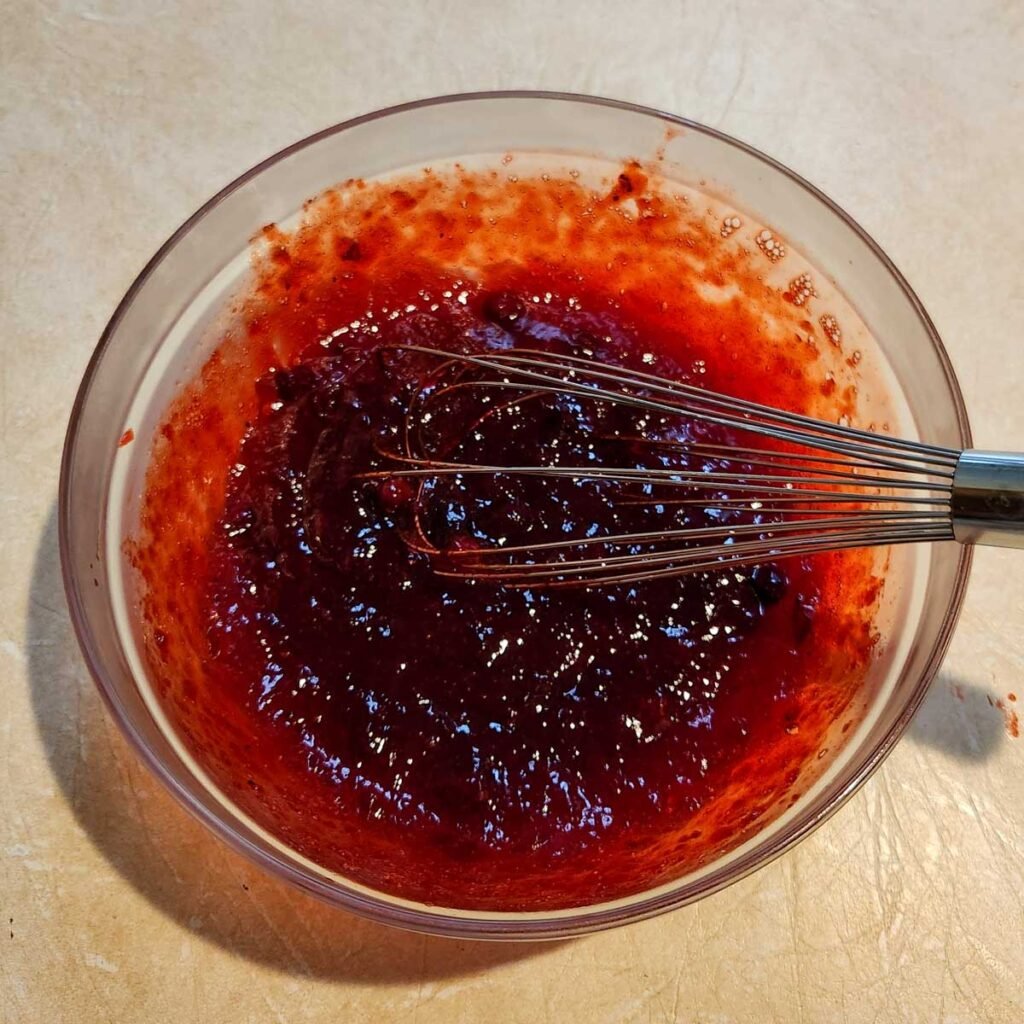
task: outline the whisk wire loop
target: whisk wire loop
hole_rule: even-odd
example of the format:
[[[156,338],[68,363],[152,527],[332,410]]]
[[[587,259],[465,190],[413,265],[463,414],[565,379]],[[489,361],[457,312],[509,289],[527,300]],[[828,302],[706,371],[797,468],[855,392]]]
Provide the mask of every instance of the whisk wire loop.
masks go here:
[[[958,450],[895,437],[734,398],[636,369],[604,363],[592,357],[531,348],[462,354],[411,344],[401,349],[438,360],[410,401],[398,447],[379,452],[386,468],[363,475],[368,478],[404,477],[417,482],[410,546],[433,556],[440,575],[490,580],[512,586],[592,586],[629,583],[685,573],[745,567],[776,559],[850,548],[947,540],[955,536],[951,499],[961,454]],[[583,535],[535,537],[527,523],[525,537],[445,548],[434,542],[421,516],[425,503],[444,479],[463,485],[480,475],[499,479],[538,478],[568,487],[588,485],[607,489],[612,508],[636,507],[653,518],[649,529],[599,530],[595,524]],[[511,415],[528,416],[532,405],[566,401],[596,409],[613,406],[634,416],[633,428],[597,434],[606,451],[623,451],[623,464],[563,461],[560,451],[541,463],[474,461],[465,453],[491,420]],[[449,416],[459,429],[436,431],[437,419]],[[734,444],[738,433],[752,440]]]

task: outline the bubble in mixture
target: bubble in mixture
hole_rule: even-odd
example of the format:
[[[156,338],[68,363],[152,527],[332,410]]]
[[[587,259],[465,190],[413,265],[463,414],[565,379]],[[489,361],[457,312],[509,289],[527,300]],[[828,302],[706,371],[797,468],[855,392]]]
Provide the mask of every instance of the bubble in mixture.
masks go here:
[[[764,229],[755,236],[755,241],[762,253],[773,263],[777,262],[784,258],[786,254],[786,250],[782,242],[777,239],[770,230]]]
[[[818,296],[809,273],[804,272],[791,280],[784,297],[795,306],[802,307],[812,298]]]
[[[839,323],[833,315],[829,314],[824,314],[819,319],[819,323],[823,332],[831,344],[837,347],[841,347],[842,339],[842,332]]]
[[[727,238],[733,235],[742,225],[742,220],[737,216],[733,215],[725,218],[721,221],[720,233],[723,238]]]

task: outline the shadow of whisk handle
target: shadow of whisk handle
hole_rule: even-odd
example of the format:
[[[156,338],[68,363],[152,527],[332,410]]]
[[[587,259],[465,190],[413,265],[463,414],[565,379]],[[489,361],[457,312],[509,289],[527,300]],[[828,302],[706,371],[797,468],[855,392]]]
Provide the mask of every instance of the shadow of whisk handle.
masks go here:
[[[955,539],[962,543],[1024,548],[1024,454],[975,450],[967,450],[961,454],[957,463],[952,484],[951,502],[952,522]]]

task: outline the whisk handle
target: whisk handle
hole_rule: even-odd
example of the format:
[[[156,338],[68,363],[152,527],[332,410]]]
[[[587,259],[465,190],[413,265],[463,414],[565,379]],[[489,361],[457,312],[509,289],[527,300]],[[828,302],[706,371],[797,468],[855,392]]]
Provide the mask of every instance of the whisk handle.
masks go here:
[[[1024,454],[976,450],[968,450],[961,453],[954,474],[951,498],[952,523],[955,539],[962,543],[1007,547],[1024,548]]]

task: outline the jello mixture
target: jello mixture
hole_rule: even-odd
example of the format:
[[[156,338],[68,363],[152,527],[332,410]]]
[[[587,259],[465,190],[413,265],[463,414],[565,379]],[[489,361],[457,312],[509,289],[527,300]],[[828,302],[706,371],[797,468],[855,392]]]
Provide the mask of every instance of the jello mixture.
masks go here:
[[[193,756],[236,805],[296,851],[355,882],[427,904],[495,910],[565,908],[624,896],[682,876],[740,843],[793,803],[827,763],[863,708],[880,586],[870,553],[848,552],[601,587],[517,587],[441,574],[444,552],[482,546],[728,522],[715,504],[675,504],[607,480],[503,475],[429,480],[406,477],[396,459],[411,404],[437,369],[437,359],[402,345],[482,354],[529,349],[580,355],[830,419],[856,415],[856,392],[827,371],[838,339],[808,309],[809,288],[779,289],[764,282],[764,268],[784,250],[730,239],[740,220],[713,221],[633,164],[598,191],[574,177],[456,169],[382,183],[349,182],[308,204],[301,227],[289,234],[269,225],[255,241],[254,272],[213,357],[171,406],[154,445],[138,531],[127,547],[137,572],[146,650],[158,696]],[[705,443],[750,446],[750,436],[552,393],[509,406],[476,422],[458,414],[435,424],[437,450],[469,462],[749,470],[748,463],[656,443],[696,435]],[[416,522],[431,545],[409,543]]]

